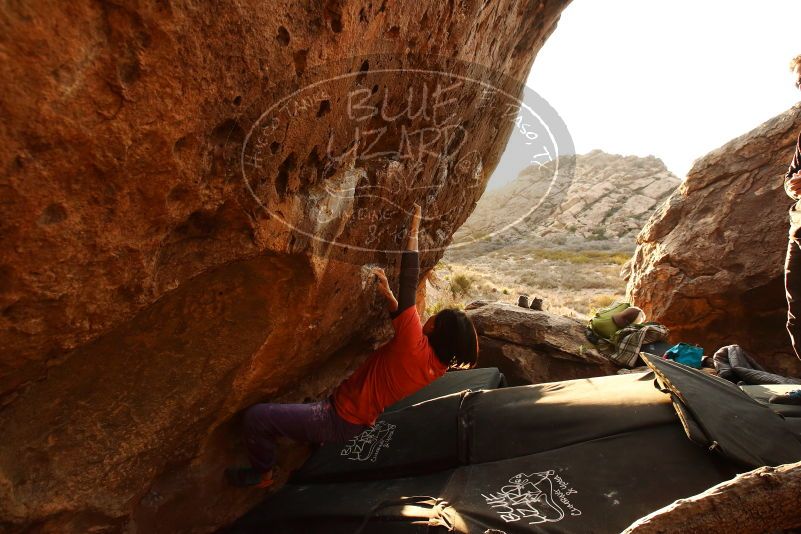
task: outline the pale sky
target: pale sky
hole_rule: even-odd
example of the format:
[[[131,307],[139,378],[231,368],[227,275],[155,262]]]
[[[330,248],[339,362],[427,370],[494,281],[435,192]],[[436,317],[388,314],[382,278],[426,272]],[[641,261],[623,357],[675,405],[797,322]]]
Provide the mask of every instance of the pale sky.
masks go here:
[[[527,84],[552,105],[566,123],[579,154],[598,148],[612,153],[657,156],[682,179],[694,160],[794,105],[801,98],[787,65],[792,57],[801,53],[801,0],[574,0],[564,11],[558,26],[535,59]]]

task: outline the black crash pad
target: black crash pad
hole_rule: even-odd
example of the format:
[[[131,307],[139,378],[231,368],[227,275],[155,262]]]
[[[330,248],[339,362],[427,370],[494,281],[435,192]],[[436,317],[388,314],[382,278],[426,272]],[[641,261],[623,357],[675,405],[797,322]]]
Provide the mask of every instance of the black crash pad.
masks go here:
[[[409,476],[445,469],[459,465],[458,452],[458,413],[466,393],[457,393],[420,403],[405,409],[383,414],[372,428],[366,430],[345,444],[328,444],[318,449],[292,477],[292,482],[310,482],[363,480]]]
[[[785,463],[801,460],[801,444],[782,418],[729,383],[685,366],[645,355],[654,372],[451,394],[382,415],[381,421],[395,421],[397,431],[384,441],[374,461],[348,460],[341,447],[324,452],[302,480],[294,480],[222,532],[395,533],[449,532],[482,534],[491,529],[508,534],[539,532],[619,532],[637,519],[680,498],[690,497],[757,465]],[[687,438],[671,401],[681,404],[682,416],[689,421],[696,443]]]
[[[468,463],[480,463],[554,449],[581,442],[635,430],[641,427],[676,422],[676,415],[672,408],[669,396],[653,388],[653,374],[633,373],[628,374],[506,388],[469,395],[462,404],[460,428]]]
[[[497,367],[450,371],[427,386],[386,408],[384,413],[400,410],[424,401],[467,390],[496,389],[505,385],[505,380],[503,375]]]
[[[503,384],[503,376],[496,368],[451,371],[418,392],[400,401],[385,411],[374,426],[344,444],[330,444],[319,448],[293,476],[292,482],[359,480],[413,475],[453,467],[459,464],[459,445],[458,416],[466,391],[479,391],[498,387]]]
[[[732,460],[752,468],[768,465],[774,466],[801,460],[801,442],[788,425],[783,417],[750,397],[738,387],[728,381],[675,362],[646,354],[640,354],[646,363],[655,373],[662,386],[670,391],[675,402],[680,402],[682,411],[690,416],[707,437],[711,448]]]
[[[736,469],[722,457],[713,455],[687,440],[677,421],[672,423],[646,427],[535,454],[450,469],[418,477],[333,484],[286,485],[277,495],[261,504],[224,532],[231,533],[340,533],[356,533],[361,525],[364,533],[448,532],[482,534],[489,529],[497,529],[507,534],[541,532],[619,532],[637,519],[680,498],[689,497],[734,476]]]
[[[669,396],[653,387],[653,373],[620,375],[552,383],[458,393],[422,402],[404,409],[382,414],[375,426],[345,444],[330,444],[319,448],[292,478],[292,483],[365,480],[407,476],[471,464],[536,453],[658,424],[673,423],[677,421]]]

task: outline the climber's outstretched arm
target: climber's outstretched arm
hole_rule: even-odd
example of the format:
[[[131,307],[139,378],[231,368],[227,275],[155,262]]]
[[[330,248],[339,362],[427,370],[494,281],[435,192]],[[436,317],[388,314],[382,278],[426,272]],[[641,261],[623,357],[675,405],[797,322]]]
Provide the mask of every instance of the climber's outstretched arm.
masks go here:
[[[421,216],[421,208],[419,204],[415,203],[414,206],[414,210],[410,227],[406,250],[418,252],[418,239],[419,227]]]
[[[420,273],[418,246],[418,235],[421,216],[421,209],[419,205],[415,203],[409,230],[409,234],[407,242],[406,250],[402,252],[399,286],[399,295],[398,299],[399,305],[393,317],[397,316],[405,310],[415,305],[416,301],[416,291]]]
[[[417,284],[419,279],[419,264],[418,241],[419,225],[421,217],[421,208],[415,202],[406,249],[402,254],[399,287],[399,297],[396,299],[391,289],[384,270],[377,267],[372,269],[378,280],[378,291],[387,299],[392,318],[396,317],[405,310],[415,305]]]

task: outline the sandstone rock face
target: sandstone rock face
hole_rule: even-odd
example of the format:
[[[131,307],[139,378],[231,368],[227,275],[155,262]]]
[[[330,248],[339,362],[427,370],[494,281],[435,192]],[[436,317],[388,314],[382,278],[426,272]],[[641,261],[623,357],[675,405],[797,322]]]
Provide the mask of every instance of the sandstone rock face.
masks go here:
[[[536,311],[501,302],[489,303],[477,302],[467,308],[467,313],[473,322],[479,335],[481,367],[498,367],[505,375],[510,385],[521,385],[584,378],[614,374],[619,368],[600,354],[584,335],[584,323],[578,320],[541,311]]]
[[[793,354],[785,328],[786,306],[783,285],[783,269],[789,225],[787,211],[792,202],[785,194],[782,185],[801,124],[801,106],[796,106],[698,160],[680,187],[653,216],[638,237],[638,246],[632,262],[627,291],[632,302],[644,309],[649,319],[665,323],[671,329],[671,340],[699,343],[709,355],[722,345],[739,344],[774,372],[801,376],[801,365]]]
[[[586,154],[568,158],[574,170],[553,183],[547,167],[533,165],[526,168],[509,184],[488,192],[481,198],[475,210],[454,236],[454,242],[459,243],[469,239],[492,235],[491,241],[499,243],[524,242],[587,245],[587,241],[623,246],[633,246],[636,236],[654,209],[670,195],[680,183],[679,179],[667,170],[662,161],[655,157],[620,156],[596,150]],[[525,219],[515,222],[535,205],[536,209]]]
[[[378,2],[263,2],[57,3],[42,1],[5,4],[0,24],[2,111],[0,201],[0,429],[0,527],[56,532],[118,531],[141,532],[209,531],[239,515],[262,496],[259,492],[233,491],[222,484],[222,467],[242,462],[236,413],[256,401],[320,399],[386,335],[386,318],[363,265],[383,263],[391,277],[398,267],[394,255],[414,201],[424,205],[422,267],[430,269],[478,199],[511,131],[512,122],[499,120],[501,97],[482,98],[475,86],[453,84],[445,101],[429,74],[403,79],[398,70],[415,68],[482,79],[518,95],[536,52],[553,29],[567,0],[438,3]],[[430,88],[428,95],[459,120],[431,130],[437,113],[402,113],[413,80]],[[398,120],[384,130],[373,112],[381,101]],[[409,131],[420,132],[414,159],[399,153]]]

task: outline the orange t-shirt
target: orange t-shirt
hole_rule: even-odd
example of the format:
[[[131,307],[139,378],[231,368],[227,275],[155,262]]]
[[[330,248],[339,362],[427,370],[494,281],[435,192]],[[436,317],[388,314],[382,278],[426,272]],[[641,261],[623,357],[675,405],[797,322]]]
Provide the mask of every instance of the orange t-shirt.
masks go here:
[[[445,373],[447,366],[441,363],[435,354],[422,330],[422,325],[415,306],[410,306],[392,320],[395,334],[392,340],[375,351],[351,376],[338,386],[333,395],[334,406],[339,416],[352,423],[373,425],[384,408],[417,391]]]

